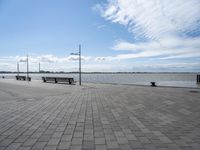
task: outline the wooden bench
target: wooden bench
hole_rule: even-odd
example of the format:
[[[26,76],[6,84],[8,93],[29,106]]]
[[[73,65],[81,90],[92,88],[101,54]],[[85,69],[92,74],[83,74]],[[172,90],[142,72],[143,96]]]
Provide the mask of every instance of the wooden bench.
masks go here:
[[[27,78],[29,82],[30,80],[31,82],[31,77],[26,78],[26,76],[16,76],[16,80],[24,80],[24,82]]]
[[[25,81],[26,80],[26,76],[16,76],[16,80],[24,80]]]
[[[56,78],[54,77],[42,77],[43,82],[52,81],[50,82],[55,82],[56,84]]]
[[[150,82],[151,84],[151,86],[155,87],[156,86],[156,82]]]
[[[42,77],[43,82],[49,82],[47,81],[56,83],[61,82],[59,83],[63,82],[62,83],[66,82],[70,84],[74,83],[74,78],[58,77]]]

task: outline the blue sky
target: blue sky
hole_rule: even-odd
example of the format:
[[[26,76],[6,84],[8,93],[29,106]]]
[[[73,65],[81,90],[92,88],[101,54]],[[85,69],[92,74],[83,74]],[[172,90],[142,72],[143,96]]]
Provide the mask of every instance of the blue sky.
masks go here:
[[[70,53],[78,50],[78,44],[82,44],[83,62],[83,71],[195,71],[200,72],[200,4],[199,0],[154,0],[150,1],[144,0],[139,1],[135,0],[75,0],[71,1],[67,0],[0,0],[0,70],[16,71],[16,62],[24,59],[28,53],[30,59],[31,71],[37,71],[39,61],[43,70],[60,71],[77,71],[77,60],[76,56],[69,56]],[[20,63],[21,71],[25,70],[25,63]]]

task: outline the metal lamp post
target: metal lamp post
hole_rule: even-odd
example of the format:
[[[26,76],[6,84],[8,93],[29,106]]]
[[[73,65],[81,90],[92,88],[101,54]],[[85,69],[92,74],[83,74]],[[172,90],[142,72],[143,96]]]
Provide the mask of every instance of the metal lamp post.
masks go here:
[[[40,72],[40,61],[39,63],[39,74]]]
[[[27,75],[27,81],[29,81],[29,63],[28,54],[26,60],[21,60],[17,63],[17,67],[18,75],[19,77],[19,62],[26,62],[27,64],[27,73],[26,71]]]
[[[29,65],[28,58],[28,54],[27,56],[27,81],[30,81],[28,80],[29,76]]]
[[[72,53],[69,55],[79,55],[79,84],[81,87],[81,45],[79,45],[79,52],[77,53]]]
[[[19,76],[19,62],[17,62],[17,76]]]

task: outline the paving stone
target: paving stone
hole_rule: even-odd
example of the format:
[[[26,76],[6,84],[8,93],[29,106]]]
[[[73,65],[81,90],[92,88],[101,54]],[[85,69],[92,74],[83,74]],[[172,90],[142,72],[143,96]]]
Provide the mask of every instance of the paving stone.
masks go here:
[[[129,143],[130,143],[132,148],[135,149],[143,149],[145,147],[138,141],[129,141]]]
[[[86,129],[84,132],[84,134],[93,134],[93,129]]]
[[[106,145],[95,145],[95,150],[107,150],[107,149]]]
[[[29,137],[30,136],[20,136],[14,141],[17,142],[22,143],[26,141]]]
[[[83,143],[83,147],[81,147],[85,150],[93,150],[94,148],[94,141],[84,141]]]
[[[16,150],[20,147],[22,143],[12,143],[4,150]]]
[[[7,147],[0,146],[0,150],[5,150],[6,148]]]
[[[37,139],[27,139],[23,144],[23,146],[27,146],[31,147],[32,146],[36,143]]]
[[[43,150],[47,143],[48,142],[36,142],[32,148],[30,149],[33,150]]]
[[[133,140],[137,140],[136,136],[133,134],[127,134],[125,135],[127,139],[132,141]]]
[[[60,138],[51,138],[48,142],[47,146],[48,145],[58,145],[58,144],[60,140]]]
[[[65,150],[70,148],[70,142],[63,142],[63,141],[59,143],[58,148],[60,150]]]
[[[111,141],[113,142],[107,142],[106,145],[107,143],[107,148],[110,149],[112,149],[119,148],[119,144],[117,142]]]
[[[148,138],[144,137],[139,137],[140,142],[146,144],[151,143],[151,142]]]
[[[61,141],[71,141],[72,137],[72,135],[63,135],[61,139]]]
[[[34,99],[24,100],[19,99],[7,100],[0,99],[0,150],[9,149],[17,149],[21,150],[26,149],[37,150],[56,149],[60,150],[77,149],[101,149],[122,150],[131,149],[146,150],[144,149],[169,150],[185,150],[189,149],[200,150],[200,130],[199,126],[200,122],[200,113],[198,113],[200,109],[200,97],[199,93],[192,93],[186,88],[160,88],[120,85],[106,85],[90,84],[81,87],[74,85],[73,87],[66,85],[56,85],[48,84],[48,92],[50,96],[42,96]],[[19,86],[25,94],[28,90],[27,87],[19,85]],[[29,90],[33,88],[30,82]],[[57,90],[57,93],[52,91]]]
[[[57,146],[45,146],[44,150],[57,150]]]
[[[16,150],[30,150],[32,148],[30,147],[20,147]]]
[[[74,145],[82,145],[82,143],[83,139],[81,138],[73,138],[71,144]]]
[[[128,144],[120,144],[120,150],[131,150],[132,149],[130,145]]]
[[[54,135],[52,134],[56,131],[52,129],[50,130],[46,130],[44,133],[44,135]]]
[[[53,133],[52,138],[60,138],[62,136],[63,132],[54,132],[54,135]]]
[[[158,148],[167,148],[167,144],[162,142],[163,141],[157,140],[151,140],[151,141],[154,145],[155,146]]]
[[[197,150],[199,150],[200,148],[200,143],[192,143],[190,144],[192,148],[192,149]]]
[[[82,138],[83,136],[83,132],[75,132],[73,136],[73,137]]]
[[[121,144],[127,144],[128,142],[128,140],[127,139],[122,137],[123,138],[117,138],[118,143]]]
[[[116,135],[112,135],[108,134],[110,135],[105,135],[106,142],[107,141],[116,141],[118,139],[114,136]]]
[[[55,131],[62,132],[65,130],[65,125],[64,127],[62,126],[55,129],[57,130]]]
[[[96,145],[105,144],[105,138],[95,138],[95,143]]]
[[[104,137],[105,136],[103,132],[104,131],[100,132],[95,132],[94,135],[96,137]]]
[[[170,150],[181,150],[181,149],[178,145],[174,144],[169,144],[167,145]]]
[[[0,144],[0,147],[2,147],[10,145],[14,140],[15,139],[7,139],[3,140]]]
[[[94,136],[92,135],[84,135],[84,140],[93,141],[94,140]]]
[[[173,143],[169,138],[165,136],[162,136],[158,138],[164,143]]]
[[[74,146],[70,146],[70,150],[82,150],[82,145],[72,145]]]
[[[170,150],[167,148],[158,148],[158,150]]]
[[[51,139],[51,135],[42,135],[38,140],[38,141],[43,142],[47,142]]]
[[[144,149],[147,150],[157,150],[156,146],[155,146],[152,144],[144,144]]]
[[[124,137],[125,136],[123,132],[114,132],[115,136],[118,137]]]
[[[33,133],[31,136],[31,138],[38,138],[43,134],[40,132],[35,132],[37,133]]]

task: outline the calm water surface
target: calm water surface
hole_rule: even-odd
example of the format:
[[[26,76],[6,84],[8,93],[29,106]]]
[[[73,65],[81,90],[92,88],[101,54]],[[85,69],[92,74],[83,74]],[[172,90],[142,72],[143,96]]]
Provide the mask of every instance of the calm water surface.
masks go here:
[[[157,73],[137,73],[135,74],[82,74],[82,80],[83,82],[92,83],[104,83],[123,84],[130,84],[145,85],[149,85],[151,81],[154,81],[158,84],[156,85],[167,86],[188,87],[196,87],[200,88],[200,84],[199,86],[196,82],[196,78],[197,74],[195,73],[174,73],[168,74],[170,73],[165,74]],[[44,76],[48,76],[67,77],[74,77],[78,82],[78,74],[30,74],[30,75],[32,78],[33,79],[41,80],[41,77]],[[4,76],[7,78],[15,78],[13,77],[17,74],[0,74],[0,76]],[[25,74],[19,74],[22,75],[27,75]]]

